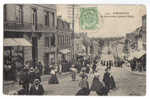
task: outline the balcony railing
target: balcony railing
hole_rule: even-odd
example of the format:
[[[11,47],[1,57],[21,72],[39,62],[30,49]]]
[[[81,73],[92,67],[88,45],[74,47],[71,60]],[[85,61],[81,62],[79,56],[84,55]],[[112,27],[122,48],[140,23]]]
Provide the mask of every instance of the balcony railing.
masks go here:
[[[6,21],[8,22],[4,22],[4,30],[7,31],[7,30],[10,31],[8,30],[19,31],[31,31],[35,32],[33,31],[38,32],[47,32],[56,31],[55,27],[48,27],[42,24],[33,25],[32,23],[24,22],[22,23],[24,24],[19,24],[15,22],[17,21]]]

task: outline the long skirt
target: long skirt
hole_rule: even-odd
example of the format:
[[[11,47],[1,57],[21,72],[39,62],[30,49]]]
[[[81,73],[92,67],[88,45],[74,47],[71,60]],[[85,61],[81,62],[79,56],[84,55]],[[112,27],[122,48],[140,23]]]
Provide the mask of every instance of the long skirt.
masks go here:
[[[116,88],[116,84],[114,79],[112,75],[110,78],[110,89],[112,89]]]
[[[50,84],[58,84],[59,83],[58,79],[56,75],[51,75],[51,76],[48,82]]]
[[[106,88],[104,87],[96,91],[97,95],[104,96],[108,95],[108,92]]]
[[[76,95],[89,95],[90,94],[90,90],[87,88],[83,88],[79,90]]]

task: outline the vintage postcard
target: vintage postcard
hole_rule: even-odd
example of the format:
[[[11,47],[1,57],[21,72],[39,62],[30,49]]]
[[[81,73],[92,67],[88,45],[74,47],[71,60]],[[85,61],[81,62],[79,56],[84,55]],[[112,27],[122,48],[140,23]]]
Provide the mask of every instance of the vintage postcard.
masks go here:
[[[3,4],[3,19],[4,28],[3,35],[4,33],[3,47],[4,51],[3,56],[3,94],[8,95],[66,95],[77,96],[81,95],[86,96],[142,96],[146,95],[146,45],[147,47],[146,38],[146,6],[138,4]]]

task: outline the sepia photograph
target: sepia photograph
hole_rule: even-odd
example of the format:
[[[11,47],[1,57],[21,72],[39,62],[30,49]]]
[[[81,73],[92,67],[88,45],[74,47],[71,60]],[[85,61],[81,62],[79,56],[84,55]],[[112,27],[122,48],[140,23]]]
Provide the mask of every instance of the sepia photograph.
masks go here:
[[[0,68],[3,68],[3,95],[30,95],[69,96],[146,96],[146,73],[147,69],[146,62],[146,49],[147,45],[146,38],[146,23],[147,21],[146,6],[141,4],[13,4],[3,4],[3,66]]]

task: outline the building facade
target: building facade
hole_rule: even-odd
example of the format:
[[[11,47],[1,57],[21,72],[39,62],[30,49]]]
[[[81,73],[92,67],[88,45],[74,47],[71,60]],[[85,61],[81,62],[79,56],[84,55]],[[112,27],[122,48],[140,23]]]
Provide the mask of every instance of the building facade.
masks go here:
[[[56,43],[57,47],[57,60],[58,64],[60,64],[65,61],[68,63],[70,63],[72,60],[72,56],[71,58],[72,54],[72,47],[71,38],[72,34],[70,33],[72,33],[70,27],[70,23],[69,23],[65,21],[60,17],[58,17],[57,20],[57,38],[56,42],[58,43]]]
[[[143,16],[142,17],[142,26],[138,27],[134,32],[130,33],[128,33],[126,34],[125,47],[128,51],[128,54],[133,53],[136,51],[141,51],[142,50],[146,51],[146,15],[145,15]]]
[[[4,6],[4,41],[6,37],[7,38],[23,38],[28,41],[32,44],[32,47],[24,47],[24,61],[28,61],[32,60],[34,64],[35,63],[40,60],[43,64],[44,67],[48,66],[50,64],[55,63],[56,57],[56,44],[55,40],[56,36],[56,27],[57,23],[56,16],[56,6],[54,5],[50,5],[42,4],[44,5],[32,4],[33,5],[27,4],[7,4],[5,5]]]

